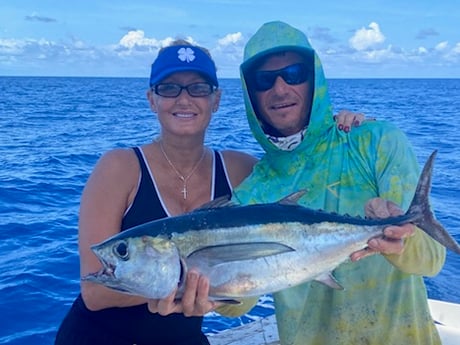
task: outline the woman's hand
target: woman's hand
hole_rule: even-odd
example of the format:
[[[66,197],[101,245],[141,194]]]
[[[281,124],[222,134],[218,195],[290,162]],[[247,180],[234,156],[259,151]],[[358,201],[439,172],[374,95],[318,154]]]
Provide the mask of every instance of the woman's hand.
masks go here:
[[[175,299],[176,291],[164,299],[156,300],[149,300],[148,305],[149,312],[158,313],[164,316],[173,313],[182,313],[186,316],[202,316],[211,311],[217,307],[217,302],[210,301],[208,297],[209,293],[209,282],[208,278],[199,274],[197,271],[190,270],[187,275],[185,290],[180,301]]]
[[[334,115],[334,118],[337,123],[338,130],[342,130],[347,133],[350,131],[352,127],[356,127],[360,126],[362,122],[367,121],[374,121],[376,118],[367,118],[363,113],[357,113],[346,110],[341,110],[338,114]]]

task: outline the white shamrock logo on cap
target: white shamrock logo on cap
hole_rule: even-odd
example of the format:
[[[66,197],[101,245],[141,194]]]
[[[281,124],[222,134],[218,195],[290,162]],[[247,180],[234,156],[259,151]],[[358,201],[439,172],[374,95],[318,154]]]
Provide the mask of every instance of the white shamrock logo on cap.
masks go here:
[[[178,50],[178,57],[181,61],[185,62],[186,61],[187,63],[192,62],[195,58],[194,51],[190,48],[188,47],[186,48],[183,47]]]

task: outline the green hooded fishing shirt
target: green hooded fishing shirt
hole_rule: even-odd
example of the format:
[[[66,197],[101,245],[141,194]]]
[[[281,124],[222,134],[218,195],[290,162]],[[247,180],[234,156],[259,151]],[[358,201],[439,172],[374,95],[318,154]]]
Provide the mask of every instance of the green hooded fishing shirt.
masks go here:
[[[334,120],[325,78],[320,60],[303,33],[281,22],[266,23],[251,39],[246,46],[241,72],[247,116],[252,133],[265,152],[251,174],[234,192],[234,200],[241,204],[249,204],[275,202],[294,192],[305,189],[307,193],[298,202],[310,208],[359,216],[364,216],[364,204],[371,198],[379,197],[393,201],[404,209],[408,208],[413,196],[419,175],[419,167],[412,148],[405,135],[395,125],[382,121],[368,121],[346,133],[337,129]],[[423,277],[437,274],[444,264],[445,249],[417,228],[415,235],[405,240],[405,252],[401,255],[374,255],[355,262],[349,261],[340,265],[334,272],[335,277],[345,290],[337,290],[315,281],[274,293],[275,308],[281,344],[285,345],[370,344],[400,345],[415,344],[440,344],[440,340],[429,310]],[[286,49],[314,55],[314,92],[310,120],[305,134],[299,145],[291,151],[284,151],[268,140],[252,107],[247,88],[247,72],[254,60],[271,53]]]

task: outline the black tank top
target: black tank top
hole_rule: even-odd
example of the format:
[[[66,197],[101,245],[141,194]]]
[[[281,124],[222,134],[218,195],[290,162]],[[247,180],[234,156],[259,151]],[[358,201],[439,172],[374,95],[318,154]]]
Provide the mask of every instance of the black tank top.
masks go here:
[[[119,308],[109,308],[98,311],[91,311],[87,309],[80,294],[76,299],[58,331],[55,344],[99,344],[122,345],[132,344],[143,345],[196,345],[209,344],[201,329],[203,317],[187,317],[178,313],[165,316],[150,313],[146,304],[131,307]],[[153,179],[142,152],[139,148],[133,148],[139,160],[141,171],[138,190],[133,202],[123,218],[121,231],[157,219],[169,216],[162,203]],[[212,199],[231,194],[231,187],[223,160],[219,152],[213,151],[214,158],[213,163]]]
[[[134,149],[139,161],[141,169],[141,177],[137,193],[132,204],[125,214],[122,221],[122,231],[128,228],[132,227],[157,219],[163,218],[169,216],[160,198],[153,175],[151,174],[141,150],[136,147]],[[214,160],[213,158],[214,165],[213,166],[211,200],[226,195],[231,195],[231,187],[223,161],[220,153],[213,150]]]

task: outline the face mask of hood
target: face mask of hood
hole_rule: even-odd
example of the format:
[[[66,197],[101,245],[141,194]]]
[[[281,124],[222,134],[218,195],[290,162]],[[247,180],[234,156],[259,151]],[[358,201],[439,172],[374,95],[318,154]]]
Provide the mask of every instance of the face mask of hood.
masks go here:
[[[306,128],[295,134],[289,136],[283,137],[279,137],[268,135],[267,134],[267,139],[277,147],[281,150],[286,151],[291,151],[298,147],[298,145],[302,142],[304,137],[307,130]]]

